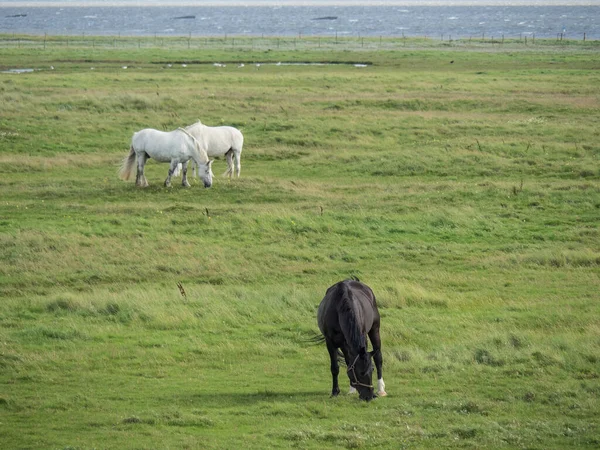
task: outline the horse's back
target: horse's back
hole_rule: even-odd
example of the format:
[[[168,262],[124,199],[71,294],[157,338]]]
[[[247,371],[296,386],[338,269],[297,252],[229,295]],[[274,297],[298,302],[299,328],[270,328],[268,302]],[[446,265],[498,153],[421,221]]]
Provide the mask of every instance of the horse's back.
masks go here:
[[[231,149],[240,150],[243,144],[243,135],[238,129],[230,126],[220,126],[218,127],[206,127],[208,130],[207,137],[208,143],[208,151],[222,152],[225,153]]]
[[[132,141],[133,145],[138,144],[146,145],[154,142],[163,144],[162,143],[171,141],[176,140],[179,133],[173,131],[167,132],[162,131],[151,128],[147,128],[136,132],[133,134]]]
[[[374,294],[370,287],[363,283],[353,279],[338,282],[327,289],[326,293],[319,306],[317,314],[317,319],[319,328],[323,334],[325,334],[329,323],[336,322],[340,305],[350,300],[356,308],[359,308],[365,321],[364,325],[367,333],[375,323],[379,323],[379,315]]]
[[[189,149],[190,143],[189,138],[178,130],[166,132],[150,128],[147,128],[134,133],[132,140],[132,147],[138,151],[143,151],[158,161],[170,161],[173,155],[187,154],[191,150]]]

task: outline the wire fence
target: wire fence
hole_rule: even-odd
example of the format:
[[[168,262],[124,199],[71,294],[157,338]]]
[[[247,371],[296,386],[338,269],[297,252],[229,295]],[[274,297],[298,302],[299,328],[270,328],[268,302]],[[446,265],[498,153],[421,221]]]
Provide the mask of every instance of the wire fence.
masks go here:
[[[585,33],[578,38],[560,33],[554,38],[538,38],[534,35],[504,36],[485,35],[462,37],[441,34],[437,36],[411,37],[407,36],[387,37],[310,36],[285,37],[211,36],[149,36],[139,37],[125,36],[60,36],[0,35],[0,48],[42,49],[46,50],[70,48],[91,49],[125,49],[129,50],[155,48],[180,49],[212,49],[225,50],[229,49],[254,51],[277,50],[287,51],[292,50],[390,50],[404,47],[493,46],[511,45],[530,46],[584,45],[595,47],[600,46],[600,40],[589,40]]]

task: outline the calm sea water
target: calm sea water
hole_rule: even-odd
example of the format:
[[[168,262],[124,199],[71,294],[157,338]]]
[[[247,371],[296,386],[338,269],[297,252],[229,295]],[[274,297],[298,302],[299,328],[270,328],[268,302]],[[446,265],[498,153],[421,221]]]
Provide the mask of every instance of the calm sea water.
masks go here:
[[[600,6],[340,6],[178,6],[133,7],[129,6],[90,7],[25,7],[0,6],[0,33],[15,33],[63,35],[181,36],[185,35],[200,36],[246,35],[251,36],[374,36],[417,36],[462,38],[481,36],[509,37],[530,36],[552,38],[563,32],[567,38],[582,39],[585,32],[587,39],[600,39]]]

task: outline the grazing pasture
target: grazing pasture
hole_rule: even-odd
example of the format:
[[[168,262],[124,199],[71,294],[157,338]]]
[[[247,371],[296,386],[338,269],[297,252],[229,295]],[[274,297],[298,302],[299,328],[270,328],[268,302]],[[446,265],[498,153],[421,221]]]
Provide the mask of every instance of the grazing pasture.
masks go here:
[[[590,43],[488,46],[412,45],[388,50],[314,50],[145,48],[120,49],[0,47],[0,69],[35,69],[26,73],[0,73],[0,438],[2,448],[455,448],[597,448],[600,444],[600,98],[599,45]],[[207,126],[230,125],[244,132],[244,172],[238,180],[215,176],[211,190],[196,180],[190,188],[156,182],[143,190],[119,179],[117,171],[134,131],[149,127],[170,131],[201,119]],[[345,394],[349,383],[342,367],[341,395],[332,399],[328,351],[314,344],[317,308],[328,286],[354,275],[374,289],[381,317],[381,341],[387,396],[367,403]],[[150,160],[146,166],[147,179],[163,180],[166,166]],[[327,62],[350,64],[290,66],[276,62]],[[227,168],[222,157],[212,165],[218,175]]]

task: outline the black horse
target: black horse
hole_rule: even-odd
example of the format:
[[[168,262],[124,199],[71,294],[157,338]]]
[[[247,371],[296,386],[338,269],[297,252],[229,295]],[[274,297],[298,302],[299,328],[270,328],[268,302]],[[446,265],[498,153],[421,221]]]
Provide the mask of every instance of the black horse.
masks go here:
[[[382,396],[386,395],[384,382],[382,376],[382,364],[381,343],[379,331],[380,327],[380,316],[377,308],[375,296],[370,288],[356,279],[340,281],[329,288],[319,306],[317,316],[318,326],[324,338],[330,356],[332,377],[333,381],[332,396],[337,396],[340,391],[338,383],[339,366],[338,361],[338,348],[342,351],[347,367],[347,374],[350,380],[351,391],[358,390],[360,398],[368,401],[376,397],[372,383],[373,366],[371,361],[373,357],[377,371],[378,385],[378,394]],[[372,352],[367,352],[367,333],[373,348]]]

